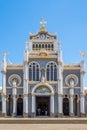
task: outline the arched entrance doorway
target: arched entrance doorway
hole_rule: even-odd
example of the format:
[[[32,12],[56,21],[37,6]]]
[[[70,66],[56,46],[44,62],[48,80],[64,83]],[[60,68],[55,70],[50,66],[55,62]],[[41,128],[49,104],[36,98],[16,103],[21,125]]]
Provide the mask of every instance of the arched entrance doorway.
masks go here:
[[[63,100],[63,112],[64,116],[69,116],[69,100],[66,96]]]
[[[32,91],[32,115],[35,116],[50,116],[48,115],[53,116],[54,114],[54,93],[53,89],[49,84],[45,83],[40,83],[40,84],[35,86]]]
[[[22,116],[23,114],[23,98],[22,100],[21,95],[19,95],[19,98],[17,100],[17,116]]]
[[[36,115],[39,116],[49,116],[50,114],[50,96],[36,96]]]

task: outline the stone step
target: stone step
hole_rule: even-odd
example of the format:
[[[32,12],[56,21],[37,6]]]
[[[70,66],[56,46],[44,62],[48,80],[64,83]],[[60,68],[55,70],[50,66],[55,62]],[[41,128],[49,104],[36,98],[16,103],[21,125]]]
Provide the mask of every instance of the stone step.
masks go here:
[[[87,124],[87,118],[0,118],[0,124]]]

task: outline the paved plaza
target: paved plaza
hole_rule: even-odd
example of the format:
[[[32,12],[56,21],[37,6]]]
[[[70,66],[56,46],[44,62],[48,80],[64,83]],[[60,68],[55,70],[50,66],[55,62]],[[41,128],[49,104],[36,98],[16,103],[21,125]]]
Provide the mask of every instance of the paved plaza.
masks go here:
[[[0,118],[0,130],[87,130],[87,118]]]
[[[0,130],[87,130],[87,127],[86,123],[85,125],[81,124],[7,124],[3,125],[5,124],[0,124]]]

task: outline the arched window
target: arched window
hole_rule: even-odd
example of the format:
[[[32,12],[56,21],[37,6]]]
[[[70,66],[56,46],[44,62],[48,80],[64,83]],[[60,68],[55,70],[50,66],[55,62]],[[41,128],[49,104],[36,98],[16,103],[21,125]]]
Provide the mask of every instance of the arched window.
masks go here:
[[[42,44],[42,48],[44,48],[44,44]]]
[[[46,73],[48,82],[49,81],[57,81],[57,66],[55,62],[51,62],[47,64]]]
[[[47,44],[45,44],[45,47],[47,51]]]
[[[33,51],[34,49],[35,51],[36,46],[34,43],[32,46]]]
[[[41,49],[41,44],[39,44],[39,49]]]
[[[55,49],[54,48],[53,44],[51,44],[51,50]]]
[[[48,44],[48,50],[50,50],[50,44]]]
[[[36,44],[36,50],[38,50],[38,44]]]
[[[40,70],[38,63],[35,62],[34,64],[34,62],[30,64],[29,67],[29,80],[32,81],[39,81],[39,68]]]

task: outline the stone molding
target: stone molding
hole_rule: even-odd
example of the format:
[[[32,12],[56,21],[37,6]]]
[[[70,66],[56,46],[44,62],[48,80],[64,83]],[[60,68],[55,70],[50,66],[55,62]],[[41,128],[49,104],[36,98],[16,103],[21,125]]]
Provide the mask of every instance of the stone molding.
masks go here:
[[[74,80],[74,87],[77,86],[78,82],[79,81],[77,76],[74,74],[70,74],[66,76],[65,79],[65,83],[69,88],[70,86],[69,80],[72,79]]]

